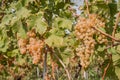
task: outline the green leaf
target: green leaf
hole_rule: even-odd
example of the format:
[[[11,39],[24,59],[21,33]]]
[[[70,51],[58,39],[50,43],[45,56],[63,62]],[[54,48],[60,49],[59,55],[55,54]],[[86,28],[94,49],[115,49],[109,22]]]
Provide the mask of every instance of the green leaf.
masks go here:
[[[35,15],[30,15],[26,21],[27,24],[29,29],[32,29],[34,26],[37,19],[37,16]]]
[[[97,51],[100,51],[101,52],[105,50],[105,46],[98,46],[98,47]]]
[[[118,45],[117,48],[117,52],[120,53],[120,45]]]
[[[2,30],[1,33],[2,35],[0,37],[0,52],[6,52],[9,46],[9,42],[6,31],[4,30]]]
[[[16,16],[18,19],[23,18],[28,18],[26,17],[30,16],[30,10],[29,10],[24,7],[23,7],[17,11],[16,12]]]
[[[120,12],[120,0],[118,0],[117,7]]]
[[[118,64],[117,61],[118,60],[119,62],[120,56],[119,54],[115,54],[117,55],[112,55],[112,59],[115,65]],[[120,64],[120,62],[118,63]],[[119,66],[120,66],[120,65],[119,65]]]
[[[12,27],[13,32],[16,33],[17,31],[18,36],[22,38],[25,38],[26,36],[26,26],[23,26],[22,22],[21,21],[17,21]]]
[[[23,26],[22,22],[20,20],[19,23],[21,25],[18,26],[19,28],[18,32],[18,36],[22,38],[26,38],[26,26]]]
[[[16,13],[12,15],[11,19],[10,17],[11,21],[11,25],[13,25],[17,23],[15,22],[22,20],[20,19],[28,18],[30,15],[30,10],[26,9],[25,7],[21,7],[17,12],[16,10]]]
[[[117,4],[115,3],[110,3],[108,4],[110,11],[110,15],[113,16],[117,13]]]
[[[114,63],[115,67],[115,72],[119,79],[120,79],[120,55],[118,54],[114,55],[112,55],[112,59]]]
[[[2,52],[6,52],[9,47],[8,48],[9,44],[9,41],[5,39],[2,39],[0,42],[1,43],[0,50]]]
[[[116,49],[112,47],[113,48],[108,49],[108,52],[113,54],[117,54],[117,50]]]
[[[29,10],[24,7],[23,7],[18,11],[17,11],[16,15],[19,17],[26,18],[30,15],[30,10]],[[24,15],[23,16],[23,14],[24,14]]]
[[[0,40],[0,48],[4,46],[4,40]]]
[[[21,57],[17,59],[19,60],[16,62],[20,65],[24,65],[26,62],[25,56],[24,58],[22,57]]]
[[[13,2],[10,4],[9,11],[10,12],[12,13],[12,9],[17,10],[19,10],[22,6],[21,1],[16,1],[18,2]]]
[[[111,52],[112,54],[116,54],[117,52],[115,48],[111,48]]]
[[[49,32],[52,34],[54,34],[58,36],[64,36],[65,34],[64,30],[57,28],[52,28]]]
[[[19,50],[18,49],[14,49],[14,50],[8,52],[7,55],[7,56],[11,57],[15,57],[19,52]]]
[[[44,18],[39,18],[36,20],[36,24],[35,24],[37,32],[39,32],[41,34],[45,33],[47,29],[48,25],[47,24],[43,19]]]
[[[67,19],[58,17],[59,18],[56,18],[53,24],[54,27],[58,27],[63,29],[67,29],[71,30],[72,26],[72,21]]]
[[[67,46],[75,46],[75,39],[70,37],[65,37],[64,40],[64,45]]]
[[[59,47],[63,45],[63,38],[55,35],[50,35],[52,36],[48,37],[49,38],[44,41],[50,46],[53,47]]]
[[[116,38],[120,39],[120,33],[116,33],[115,36]]]
[[[28,6],[28,4],[36,0],[22,0],[22,4],[25,6]]]
[[[119,67],[115,67],[115,72],[119,80],[120,80],[120,68]]]
[[[5,15],[2,20],[2,25],[8,24],[7,25],[10,23],[12,16],[12,15]]]
[[[74,54],[71,48],[66,48],[62,53],[61,51],[61,55],[64,63],[67,65],[70,63],[70,58],[74,57]]]

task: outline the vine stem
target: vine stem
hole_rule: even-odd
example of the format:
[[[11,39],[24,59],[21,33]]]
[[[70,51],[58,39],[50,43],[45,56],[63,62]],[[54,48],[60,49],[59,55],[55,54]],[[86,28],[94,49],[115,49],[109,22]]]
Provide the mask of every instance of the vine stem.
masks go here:
[[[39,67],[36,68],[37,74],[38,79],[40,77],[39,73],[40,75]]]
[[[112,34],[113,37],[115,37],[115,33],[117,28],[117,26],[119,22],[120,12],[119,12],[117,16],[116,21]]]
[[[54,55],[58,60],[61,64],[65,70],[67,74],[68,78],[68,80],[72,80],[71,79],[69,72],[66,67],[62,60],[55,54],[53,52]]]
[[[55,63],[53,59],[53,56],[50,52],[51,60],[52,71],[51,75],[52,73],[52,76],[53,80],[55,80]]]
[[[83,75],[85,80],[88,80],[88,74],[84,69],[84,71]]]
[[[105,50],[110,48],[116,46],[120,45],[120,43],[114,43],[114,44],[105,48]]]
[[[87,13],[89,17],[89,11],[88,0],[85,0],[85,2],[87,9]]]
[[[120,40],[115,38],[115,37],[112,36],[102,31],[95,27],[93,27],[94,29],[98,31],[102,34],[114,40],[115,41],[120,42]]]
[[[45,53],[44,58],[44,65],[43,76],[43,80],[45,80],[47,75],[47,53]]]
[[[109,67],[112,60],[112,54],[109,55],[110,60],[106,67],[105,66],[104,72],[102,78],[102,80],[104,80],[106,75],[106,73]]]

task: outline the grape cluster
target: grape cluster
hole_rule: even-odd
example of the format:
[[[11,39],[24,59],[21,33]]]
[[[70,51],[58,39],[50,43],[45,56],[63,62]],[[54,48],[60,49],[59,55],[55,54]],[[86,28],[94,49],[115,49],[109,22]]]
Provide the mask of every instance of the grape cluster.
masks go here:
[[[44,41],[39,39],[39,38],[36,37],[36,34],[34,30],[30,30],[32,31],[27,32],[27,37],[29,38],[25,39],[19,39],[18,41],[18,45],[20,49],[20,53],[23,54],[27,53],[27,52],[32,56],[33,60],[33,64],[37,64],[41,59],[42,61],[42,52],[44,45]]]
[[[103,43],[107,41],[106,37],[100,33],[95,30],[94,27],[98,27],[96,28],[102,27],[104,28],[105,27],[105,23],[103,23],[98,17],[97,19],[97,15],[93,14],[90,14],[88,18],[83,17],[79,17],[78,21],[75,27],[75,33],[78,41],[79,39],[81,43],[78,47],[77,49],[76,47],[76,52],[78,53],[76,53],[80,58],[82,67],[85,68],[87,68],[90,63],[90,59],[89,61],[91,54],[95,53],[94,52],[94,48],[96,43],[97,43],[94,38],[95,35],[97,35],[99,40],[97,40],[101,43]]]
[[[26,44],[27,46],[27,40],[26,39],[22,39],[22,38],[18,40],[18,44],[20,51],[21,54],[25,54],[27,51]]]

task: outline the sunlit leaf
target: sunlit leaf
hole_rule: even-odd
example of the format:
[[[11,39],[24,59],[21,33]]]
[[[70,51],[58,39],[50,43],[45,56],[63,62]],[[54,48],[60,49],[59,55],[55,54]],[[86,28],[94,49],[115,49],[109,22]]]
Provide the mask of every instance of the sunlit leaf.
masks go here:
[[[16,16],[18,19],[23,18],[27,18],[30,14],[30,10],[29,10],[24,7],[21,8],[21,9],[16,12]]]
[[[52,35],[47,39],[45,41],[49,46],[54,47],[59,47],[63,45],[63,38],[55,35]]]
[[[53,22],[54,26],[54,27],[58,27],[63,29],[67,29],[71,30],[72,26],[72,21],[64,18],[58,18],[60,17],[56,18],[54,24]]]
[[[44,18],[38,18],[36,21],[35,25],[36,27],[37,32],[39,32],[41,34],[45,33],[45,32],[47,29],[48,25],[47,24],[43,19]]]

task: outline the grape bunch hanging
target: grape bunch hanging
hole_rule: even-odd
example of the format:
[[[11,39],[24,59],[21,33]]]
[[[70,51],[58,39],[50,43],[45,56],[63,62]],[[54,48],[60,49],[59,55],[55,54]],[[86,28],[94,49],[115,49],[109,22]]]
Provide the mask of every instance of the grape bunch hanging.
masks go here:
[[[39,38],[36,37],[36,34],[34,30],[30,30],[32,31],[27,32],[27,37],[29,38],[25,39],[20,39],[18,40],[18,44],[20,51],[21,54],[29,53],[32,57],[33,59],[33,64],[36,64],[40,61],[42,61],[42,53],[44,46],[44,41],[39,39]]]
[[[107,38],[102,34],[94,29],[95,27],[97,28],[101,28],[99,27],[104,28],[105,28],[105,23],[95,14],[89,14],[89,17],[79,17],[78,21],[75,27],[75,33],[78,41],[79,39],[81,43],[76,49],[76,52],[78,53],[76,53],[80,58],[81,63],[79,64],[81,64],[83,68],[87,68],[89,66],[90,62],[90,57],[94,52],[95,44],[100,43],[98,44],[102,44],[107,43]],[[94,36],[97,36],[98,40],[96,41],[94,38]]]

